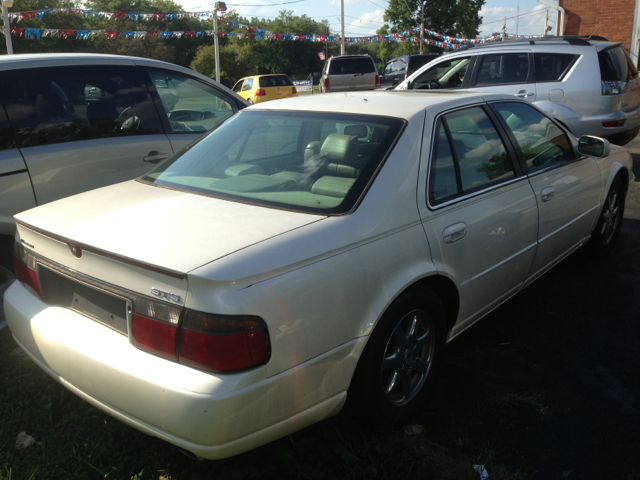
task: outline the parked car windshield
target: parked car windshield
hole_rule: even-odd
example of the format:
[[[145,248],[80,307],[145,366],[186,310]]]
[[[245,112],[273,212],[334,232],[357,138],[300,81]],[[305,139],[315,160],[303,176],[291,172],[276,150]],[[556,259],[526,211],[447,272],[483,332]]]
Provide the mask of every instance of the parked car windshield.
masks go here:
[[[217,197],[310,213],[339,214],[351,211],[364,193],[406,123],[398,118],[375,116],[277,111],[242,111],[139,180],[144,182]]]
[[[346,57],[344,58],[333,58],[330,63],[329,71],[329,75],[351,74],[364,73],[376,73],[376,69],[374,63],[370,57]]]

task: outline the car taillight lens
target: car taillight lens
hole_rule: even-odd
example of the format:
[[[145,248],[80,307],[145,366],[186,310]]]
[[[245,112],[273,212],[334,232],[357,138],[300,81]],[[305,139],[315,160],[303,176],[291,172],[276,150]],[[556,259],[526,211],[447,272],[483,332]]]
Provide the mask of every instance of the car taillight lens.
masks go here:
[[[627,83],[622,81],[602,81],[602,95],[617,95],[626,92]]]
[[[36,271],[36,257],[26,250],[22,245],[15,241],[14,246],[14,252],[13,264],[17,279],[24,285],[32,290],[41,298],[42,298]]]
[[[330,82],[329,78],[325,78],[324,81],[324,87],[326,91],[329,91],[330,87]]]
[[[256,97],[262,96],[266,96],[266,91],[263,89],[258,89],[255,94]]]
[[[222,316],[192,311],[187,311],[181,329],[179,355],[178,361],[183,364],[206,370],[224,372],[248,369],[266,363],[269,357],[270,349],[266,324],[262,319],[256,316]]]
[[[375,78],[376,80],[376,88],[380,88],[380,78],[378,74],[377,73]]]
[[[295,86],[292,87],[292,92],[293,94],[297,94],[297,90]]]
[[[137,297],[133,299],[132,327],[133,345],[141,349],[172,360],[177,361],[176,350],[179,324],[182,308],[141,297]]]
[[[621,120],[602,122],[602,126],[606,128],[615,127],[623,127],[625,124],[625,118]]]

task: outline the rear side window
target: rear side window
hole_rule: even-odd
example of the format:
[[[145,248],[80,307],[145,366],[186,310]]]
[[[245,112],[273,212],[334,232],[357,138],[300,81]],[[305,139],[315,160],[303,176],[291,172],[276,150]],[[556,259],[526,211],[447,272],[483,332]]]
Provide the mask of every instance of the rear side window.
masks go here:
[[[524,53],[514,53],[510,54],[503,54],[485,55],[481,56],[481,61],[479,73],[476,82],[476,86],[485,85],[507,84],[520,83],[526,83],[529,73],[529,65],[528,54]]]
[[[369,57],[348,57],[346,58],[333,58],[330,63],[329,71],[329,75],[351,74],[362,73],[376,73],[376,69],[372,59]]]
[[[627,81],[637,76],[638,72],[629,59],[622,47],[618,46],[604,50],[598,53],[601,77],[601,81]]]
[[[4,150],[15,149],[16,147],[15,141],[4,109],[0,102],[0,151]]]
[[[8,116],[13,128],[17,144],[19,148],[75,141],[133,135],[141,135],[162,133],[161,121],[152,100],[144,75],[137,67],[98,66],[75,66],[32,69],[4,72],[0,81],[0,87]]]
[[[511,160],[495,127],[482,107],[475,107],[452,112],[441,117],[437,126],[433,155],[431,162],[429,181],[429,200],[431,205],[436,205],[462,194],[468,194],[513,178],[515,173]]]
[[[292,86],[293,84],[291,80],[287,76],[283,75],[281,76],[277,76],[259,77],[259,86],[262,88],[271,87]]]
[[[564,78],[579,56],[579,55],[547,53],[534,53],[534,57],[536,76],[536,82],[553,82],[560,81]]]

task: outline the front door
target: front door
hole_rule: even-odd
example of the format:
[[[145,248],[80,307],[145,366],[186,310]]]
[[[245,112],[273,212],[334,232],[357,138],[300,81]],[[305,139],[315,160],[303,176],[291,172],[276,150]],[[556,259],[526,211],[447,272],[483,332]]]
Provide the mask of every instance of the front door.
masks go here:
[[[532,57],[529,51],[524,50],[515,52],[478,55],[470,88],[484,92],[499,93],[513,95],[533,103],[536,99],[536,87]]]

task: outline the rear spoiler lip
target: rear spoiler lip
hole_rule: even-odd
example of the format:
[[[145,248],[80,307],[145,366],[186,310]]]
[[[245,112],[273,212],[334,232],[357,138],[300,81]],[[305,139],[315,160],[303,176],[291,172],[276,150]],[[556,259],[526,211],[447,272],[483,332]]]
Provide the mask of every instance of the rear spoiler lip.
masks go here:
[[[78,242],[69,239],[28,224],[23,221],[15,219],[17,224],[38,234],[62,243],[68,245],[70,249],[73,247],[119,262],[164,275],[182,280],[188,277],[186,273],[176,271],[160,267],[136,260],[98,248]]]

